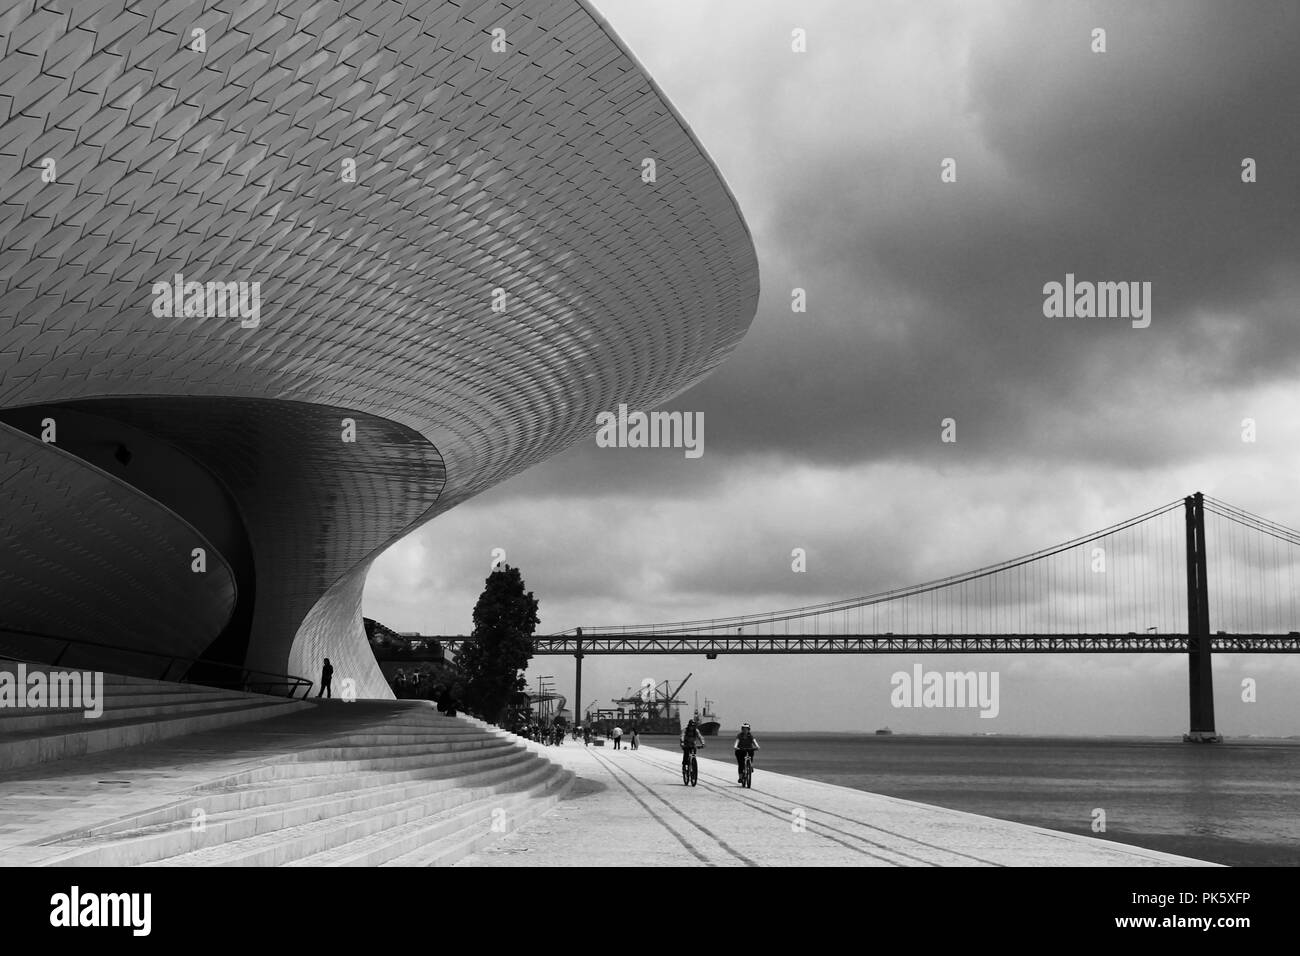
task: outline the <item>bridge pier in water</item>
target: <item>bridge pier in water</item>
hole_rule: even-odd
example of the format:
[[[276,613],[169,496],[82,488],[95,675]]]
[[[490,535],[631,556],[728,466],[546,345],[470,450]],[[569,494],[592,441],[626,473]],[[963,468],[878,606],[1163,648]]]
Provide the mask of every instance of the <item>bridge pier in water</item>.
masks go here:
[[[1206,544],[1202,492],[1184,499],[1186,530],[1186,563],[1188,619],[1189,731],[1183,738],[1185,742],[1218,742],[1222,739],[1215,730],[1210,629],[1209,625]]]
[[[581,726],[585,723],[582,698],[582,663],[583,659],[582,646],[582,628],[576,628],[576,650],[574,655],[576,672],[575,679],[575,699],[573,711],[574,726]]]

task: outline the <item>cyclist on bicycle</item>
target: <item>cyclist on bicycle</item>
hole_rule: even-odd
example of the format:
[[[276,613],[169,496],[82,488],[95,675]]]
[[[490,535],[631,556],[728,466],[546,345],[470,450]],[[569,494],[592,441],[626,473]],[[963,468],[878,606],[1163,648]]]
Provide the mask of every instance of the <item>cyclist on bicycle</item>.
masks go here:
[[[744,766],[746,756],[752,758],[759,745],[752,733],[750,724],[746,722],[742,726],[734,744],[734,748],[738,769],[738,782],[744,783]]]
[[[683,766],[687,763],[690,755],[698,748],[703,748],[705,744],[699,731],[695,719],[690,719],[680,735],[680,742],[683,752]]]

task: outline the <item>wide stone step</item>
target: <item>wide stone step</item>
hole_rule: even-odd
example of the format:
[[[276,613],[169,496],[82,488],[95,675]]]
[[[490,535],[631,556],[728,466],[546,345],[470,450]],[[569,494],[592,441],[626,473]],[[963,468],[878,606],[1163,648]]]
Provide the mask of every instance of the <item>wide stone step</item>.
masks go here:
[[[97,866],[130,866],[159,861],[209,847],[229,844],[267,833],[279,832],[301,825],[363,811],[373,813],[423,797],[445,796],[444,807],[460,803],[463,790],[508,783],[519,778],[519,771],[511,765],[473,775],[381,785],[338,793],[303,797],[254,810],[236,806],[222,812],[209,801],[192,805],[185,817],[114,832],[103,832],[80,839],[66,841],[68,853],[49,859],[46,865]],[[194,827],[193,810],[204,810],[202,829]]]
[[[101,721],[136,720],[173,714],[178,712],[195,713],[232,706],[245,706],[249,700],[242,695],[236,696],[223,693],[193,694],[151,694],[125,700],[115,699],[103,702],[102,714],[98,717],[87,717],[84,708],[34,708],[18,710],[6,708],[0,711],[0,734],[15,734],[35,732],[83,723],[91,724]],[[257,701],[266,701],[265,696]]]
[[[102,672],[104,691],[119,695],[154,692],[187,693],[223,692],[247,697],[260,697],[265,695],[247,692],[238,689],[194,683],[149,678]],[[23,663],[0,657],[0,671],[17,673],[20,663],[28,675],[39,672],[47,675],[53,672],[83,674],[101,673],[93,669],[69,666]]]
[[[153,688],[166,689],[189,688],[213,690],[219,691],[231,688],[211,687],[205,684],[182,682],[178,680],[158,680],[154,678],[140,678],[124,674],[114,674],[108,671],[98,671],[84,667],[67,667],[50,663],[27,663],[0,656],[0,671],[8,671],[15,675],[20,667],[30,675],[38,673],[48,675],[55,671],[59,674],[81,674],[84,679],[86,675],[104,674],[104,687],[120,688],[122,692],[130,692],[140,688]]]
[[[438,760],[408,761],[403,766],[392,768],[361,766],[359,755],[356,760],[299,761],[296,751],[228,775],[201,787],[195,792],[222,791],[262,786],[266,783],[343,777],[354,779],[370,774],[387,779],[395,779],[394,774],[419,774],[447,763],[441,754]],[[499,742],[481,735],[469,741],[480,745],[462,749],[466,760],[478,760],[510,752],[527,753],[527,748],[517,747],[513,751],[499,746]]]
[[[307,705],[278,698],[259,697],[253,701],[233,702],[219,709],[197,713],[179,709],[174,714],[133,720],[109,720],[85,721],[93,726],[75,730],[53,728],[51,733],[17,735],[0,740],[0,771],[142,744],[181,735],[253,721],[260,721]]]
[[[370,771],[342,774],[335,772],[302,776],[277,773],[281,765],[265,766],[256,775],[240,774],[237,779],[212,791],[217,793],[244,796],[250,802],[246,805],[257,805],[260,793],[288,789],[299,795],[305,792],[309,796],[323,791],[324,787],[332,785],[341,790],[418,780],[455,780],[458,772],[474,773],[499,767],[510,767],[526,761],[530,754],[521,747],[511,750],[497,750],[476,755],[475,759],[458,764],[450,763],[427,765],[396,771]]]
[[[215,813],[253,812],[263,808],[350,794],[383,787],[424,786],[431,792],[457,786],[467,780],[493,780],[516,772],[520,767],[531,763],[531,755],[523,751],[509,751],[488,759],[426,767],[395,773],[374,772],[342,775],[332,774],[253,784],[202,793],[189,800],[101,828],[95,832],[107,833],[156,825],[175,825],[180,822],[189,823],[194,809],[203,808],[210,816]]]
[[[158,694],[164,694],[180,697],[203,695],[216,693],[239,699],[255,699],[269,696],[290,699],[285,695],[250,692],[238,688],[215,686],[193,683],[181,683],[155,682],[120,684],[111,683],[106,676],[104,690],[106,697],[113,699],[130,700],[135,698]]]
[[[304,857],[288,865],[299,866],[370,866],[381,865],[416,851],[430,843],[470,831],[492,833],[493,822],[504,821],[508,828],[512,818],[522,819],[524,809],[541,796],[566,784],[569,773],[544,760],[541,766],[494,787],[468,789],[462,792],[466,799],[460,803],[350,841],[340,846]]]
[[[406,737],[452,732],[459,733],[469,732],[482,734],[482,730],[454,720],[434,722],[401,724],[392,725],[380,724],[358,729],[357,733],[373,735],[378,738],[387,738],[399,741]]]
[[[352,731],[320,741],[320,747],[356,747],[363,744],[372,747],[402,747],[407,744],[414,744],[449,739],[500,740],[500,737],[487,734],[472,727],[453,726],[449,727],[438,727],[433,730],[408,734],[385,734],[368,730]]]
[[[207,847],[160,861],[157,865],[253,866],[284,865],[314,853],[333,848],[395,826],[399,826],[443,811],[447,803],[471,799],[476,794],[482,795],[483,788],[458,787],[447,791],[422,795],[386,806],[381,811],[363,810],[289,827],[216,846]],[[502,787],[512,786],[524,776],[516,771]],[[540,772],[550,772],[553,768],[543,760]]]
[[[299,752],[295,757],[296,762],[319,762],[413,756],[424,754],[441,754],[473,751],[483,749],[496,749],[513,746],[508,742],[501,741],[478,734],[449,735],[416,742],[394,745],[384,745],[359,742],[309,748]]]
[[[330,773],[286,777],[268,776],[255,781],[245,781],[198,794],[191,800],[160,811],[158,820],[188,819],[193,808],[202,806],[221,811],[240,809],[246,810],[281,803],[312,799],[325,794],[339,794],[376,787],[426,781],[440,788],[472,776],[510,770],[531,762],[534,756],[521,748],[484,752],[473,759],[426,765],[398,772]],[[135,825],[144,825],[147,821],[138,817]]]
[[[476,728],[460,725],[436,726],[429,728],[405,730],[400,733],[387,732],[380,728],[362,725],[331,736],[322,738],[318,743],[322,746],[362,743],[377,745],[398,745],[450,736],[471,736],[479,738],[487,738],[493,736],[484,733]]]
[[[487,744],[483,746],[441,754],[418,754],[369,758],[361,757],[348,760],[298,761],[277,765],[275,776],[280,777],[295,775],[319,775],[365,771],[399,771],[417,767],[443,765],[453,766],[460,762],[482,759],[504,749]],[[306,771],[293,768],[311,768]]]
[[[575,775],[569,771],[562,771],[561,776],[538,791],[533,792],[527,800],[518,802],[506,813],[507,828],[501,833],[489,826],[484,830],[481,821],[470,821],[470,825],[459,831],[426,843],[402,855],[381,863],[382,866],[451,866],[464,857],[480,850],[547,812],[561,800],[572,786]]]
[[[492,756],[456,764],[440,764],[396,772],[332,773],[319,775],[276,777],[274,773],[281,764],[265,764],[255,770],[238,773],[195,789],[184,799],[91,827],[61,834],[59,843],[85,845],[97,838],[113,839],[122,835],[192,825],[194,811],[200,809],[210,818],[216,814],[255,810],[298,801],[308,801],[328,794],[345,794],[373,788],[423,782],[433,791],[457,786],[462,781],[496,780],[499,776],[513,773],[532,757],[527,750],[518,748],[510,750],[495,750]]]
[[[492,819],[508,820],[508,830],[548,808],[572,777],[535,749],[491,728],[433,713],[432,708],[367,701],[321,704],[135,679],[105,690],[106,714],[92,721],[74,709],[19,717],[24,732],[0,739],[0,760],[17,757],[65,756],[193,733],[192,739],[135,747],[129,755],[106,758],[130,764],[139,775],[135,794],[147,795],[157,773],[178,766],[191,777],[186,789],[157,788],[157,800],[124,800],[115,816],[82,812],[59,829],[47,828],[41,842],[13,849],[34,865],[99,866],[156,865],[265,865],[387,862],[437,842],[431,861],[456,858],[495,834]],[[262,729],[224,730],[222,723],[256,720]],[[32,781],[32,774],[21,770],[13,779]]]

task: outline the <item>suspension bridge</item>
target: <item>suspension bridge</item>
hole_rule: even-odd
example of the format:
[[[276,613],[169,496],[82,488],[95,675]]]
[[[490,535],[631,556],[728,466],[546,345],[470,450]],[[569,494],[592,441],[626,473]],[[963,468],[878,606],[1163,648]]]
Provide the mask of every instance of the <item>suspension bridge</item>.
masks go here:
[[[1300,653],[1300,533],[1198,492],[1093,533],[1013,559],[944,578],[856,598],[761,613],[671,623],[576,628],[536,638],[536,655],[573,655],[576,663],[576,699],[581,700],[581,668],[584,655],[794,654],[1059,653],[1183,653],[1188,659],[1190,741],[1216,740],[1211,663],[1213,653]],[[453,649],[467,639],[440,638]]]

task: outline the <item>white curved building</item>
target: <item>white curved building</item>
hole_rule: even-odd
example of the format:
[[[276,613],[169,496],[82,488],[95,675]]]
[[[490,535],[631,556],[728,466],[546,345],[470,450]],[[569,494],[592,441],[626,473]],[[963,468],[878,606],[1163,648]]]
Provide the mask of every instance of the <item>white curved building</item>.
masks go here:
[[[596,413],[622,404],[649,409],[700,380],[735,348],[755,314],[759,283],[753,244],[732,194],[692,133],[606,24],[580,0],[441,2],[168,3],[91,0],[54,12],[20,5],[0,13],[0,633],[0,653],[153,673],[169,654],[315,677],[324,656],[366,696],[389,695],[362,633],[359,602],[368,565],[389,543],[439,513],[594,433]]]

